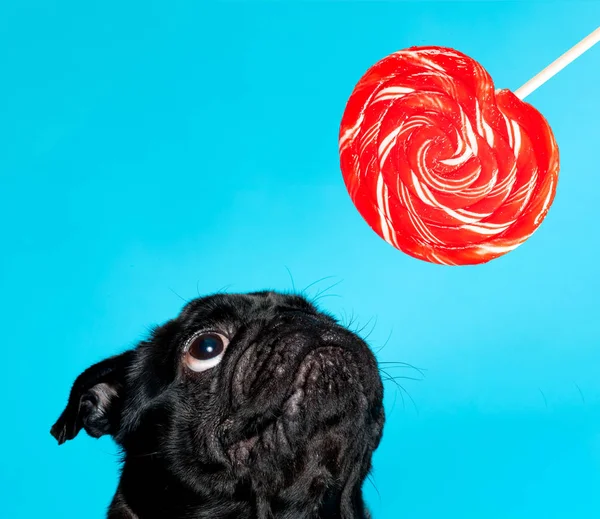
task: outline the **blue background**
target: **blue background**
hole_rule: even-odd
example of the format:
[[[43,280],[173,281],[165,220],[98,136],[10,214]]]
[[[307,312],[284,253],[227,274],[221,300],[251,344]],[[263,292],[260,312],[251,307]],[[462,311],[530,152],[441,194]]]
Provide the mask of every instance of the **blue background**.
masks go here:
[[[540,230],[518,250],[481,267],[447,268],[421,263],[391,248],[368,228],[351,204],[338,171],[337,136],[339,120],[352,87],[369,66],[392,51],[412,45],[451,45],[483,63],[500,87],[516,88],[600,24],[600,2],[299,2],[87,1],[17,0],[0,6],[0,219],[2,226],[0,273],[2,331],[0,517],[101,518],[116,486],[118,454],[109,439],[93,440],[83,436],[59,449],[47,431],[62,409],[73,378],[88,365],[135,343],[152,324],[176,315],[184,300],[228,286],[230,290],[284,289],[301,288],[330,275],[307,290],[312,297],[337,282],[320,304],[348,321],[353,314],[383,361],[404,361],[425,369],[423,381],[399,380],[414,402],[391,383],[386,384],[389,417],[384,441],[375,458],[374,484],[365,487],[376,519],[409,517],[478,519],[589,518],[600,517],[600,356],[598,202],[600,44],[528,98],[550,121],[561,149],[562,170],[556,200]],[[393,368],[394,376],[421,377],[414,369]]]

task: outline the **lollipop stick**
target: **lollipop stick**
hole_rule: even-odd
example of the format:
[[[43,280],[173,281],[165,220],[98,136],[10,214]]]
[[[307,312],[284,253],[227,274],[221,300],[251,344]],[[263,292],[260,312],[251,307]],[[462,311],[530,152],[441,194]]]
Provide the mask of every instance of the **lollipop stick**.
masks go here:
[[[600,27],[578,43],[548,66],[526,83],[514,92],[516,96],[522,100],[543,84],[548,80],[594,45],[600,41]]]

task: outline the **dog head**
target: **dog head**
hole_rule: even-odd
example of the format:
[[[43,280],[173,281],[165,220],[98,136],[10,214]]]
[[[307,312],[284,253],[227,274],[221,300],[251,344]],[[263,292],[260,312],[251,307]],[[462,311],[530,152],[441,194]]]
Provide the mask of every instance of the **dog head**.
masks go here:
[[[51,431],[60,443],[74,438],[82,428],[95,438],[109,433],[123,449],[124,463],[116,502],[142,519],[149,517],[366,517],[362,497],[362,484],[370,469],[372,454],[380,442],[384,420],[382,384],[375,358],[365,342],[300,296],[260,292],[234,295],[219,294],[191,301],[176,318],[155,329],[150,337],[131,350],[94,365],[79,376],[73,385],[67,406]]]

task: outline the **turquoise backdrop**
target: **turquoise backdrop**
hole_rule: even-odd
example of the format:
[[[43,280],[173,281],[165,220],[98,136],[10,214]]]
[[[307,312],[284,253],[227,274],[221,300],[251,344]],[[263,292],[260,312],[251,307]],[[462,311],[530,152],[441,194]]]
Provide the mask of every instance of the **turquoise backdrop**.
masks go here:
[[[600,517],[600,351],[599,256],[600,44],[528,98],[548,119],[560,145],[562,166],[556,201],[539,231],[521,248],[485,266],[450,269],[420,262],[393,249],[371,231],[352,206],[341,179],[337,150],[338,125],[349,93],[366,68],[394,50],[414,45],[434,44],[455,47],[483,63],[499,87],[516,88],[600,24],[599,1],[375,2],[128,1],[8,0],[0,4],[0,310],[2,354],[0,447],[0,518],[102,518],[118,479],[117,452],[109,439],[80,438],[59,448],[49,434],[75,376],[90,364],[135,343],[151,325],[173,316],[187,299],[216,290],[292,289],[303,287],[325,307],[363,330],[383,361],[403,361],[422,369],[394,368],[389,374],[421,379],[386,383],[387,428],[366,493],[376,519],[583,519]]]

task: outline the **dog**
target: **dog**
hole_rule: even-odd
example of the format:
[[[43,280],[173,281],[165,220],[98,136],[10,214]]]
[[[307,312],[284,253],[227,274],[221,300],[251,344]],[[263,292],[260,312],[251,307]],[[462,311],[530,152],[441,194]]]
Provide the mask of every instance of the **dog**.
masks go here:
[[[111,435],[124,454],[119,484],[106,514],[109,519],[369,519],[362,486],[371,469],[372,457],[381,440],[384,422],[383,387],[376,360],[366,342],[301,296],[268,291],[242,294],[215,294],[189,301],[178,316],[153,330],[149,337],[132,349],[91,366],[75,379],[65,409],[50,431],[60,444],[75,438],[81,429],[93,438]]]

